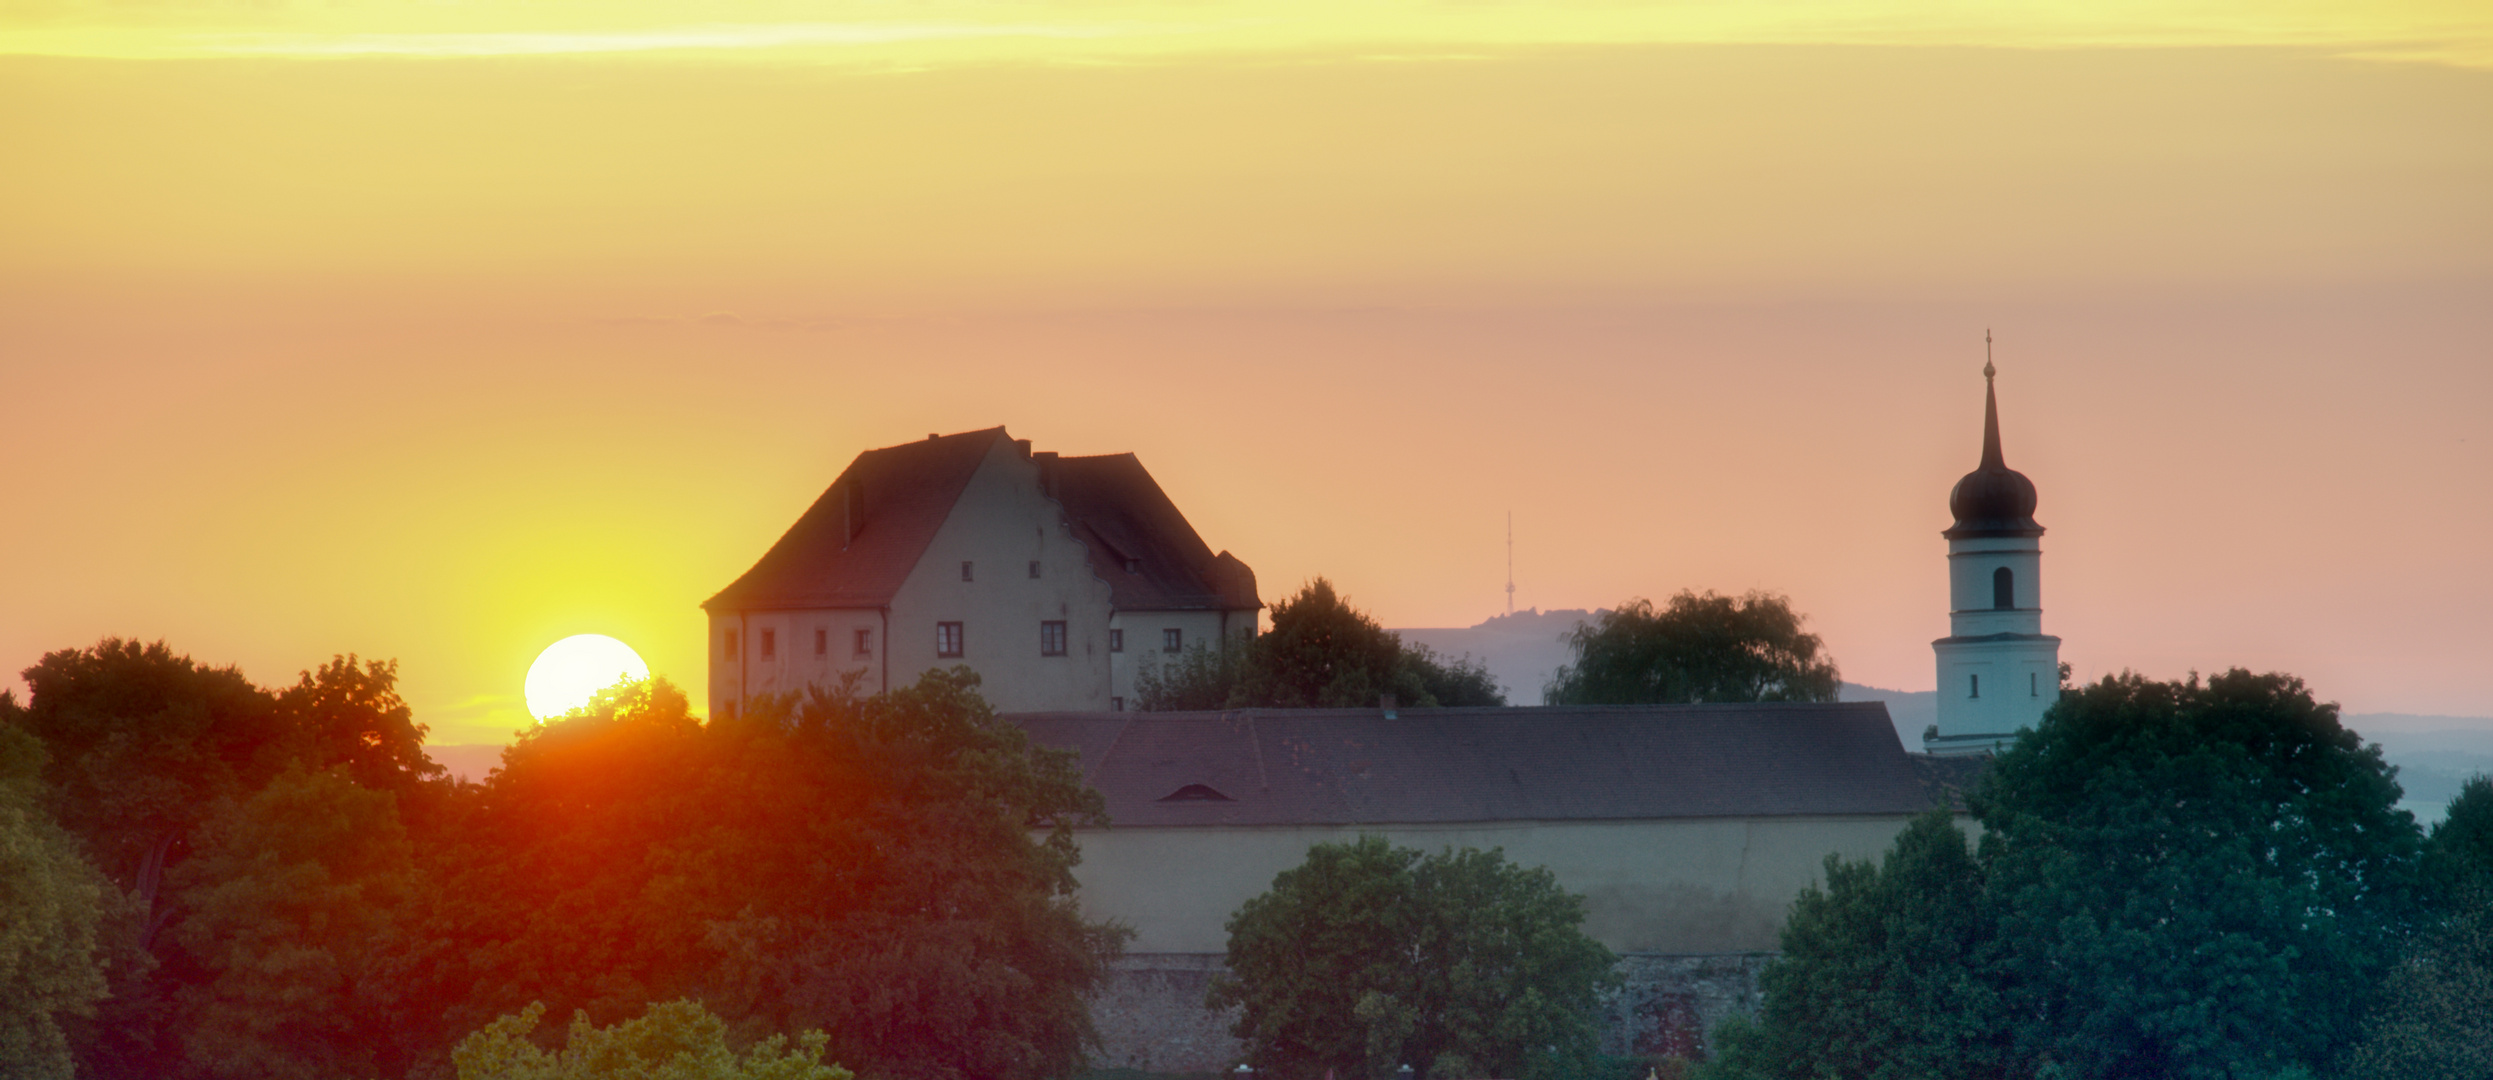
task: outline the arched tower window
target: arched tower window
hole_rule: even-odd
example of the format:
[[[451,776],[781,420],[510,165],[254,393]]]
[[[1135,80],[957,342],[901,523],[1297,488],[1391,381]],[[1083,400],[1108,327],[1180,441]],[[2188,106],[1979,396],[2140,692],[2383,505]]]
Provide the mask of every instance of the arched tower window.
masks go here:
[[[2005,566],[1996,569],[1993,575],[1994,607],[1999,610],[2010,610],[2016,608],[2013,570]]]

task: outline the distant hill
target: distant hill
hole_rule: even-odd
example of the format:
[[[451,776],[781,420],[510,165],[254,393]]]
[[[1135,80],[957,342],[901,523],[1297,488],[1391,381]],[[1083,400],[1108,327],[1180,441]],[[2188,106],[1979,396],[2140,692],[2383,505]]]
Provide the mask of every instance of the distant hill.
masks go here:
[[[1467,656],[1483,662],[1511,705],[1538,705],[1554,670],[1568,660],[1570,651],[1560,638],[1581,623],[1591,620],[1598,612],[1576,609],[1547,611],[1529,609],[1495,617],[1468,628],[1420,628],[1395,630],[1406,644],[1423,645],[1445,657],[1459,659]]]

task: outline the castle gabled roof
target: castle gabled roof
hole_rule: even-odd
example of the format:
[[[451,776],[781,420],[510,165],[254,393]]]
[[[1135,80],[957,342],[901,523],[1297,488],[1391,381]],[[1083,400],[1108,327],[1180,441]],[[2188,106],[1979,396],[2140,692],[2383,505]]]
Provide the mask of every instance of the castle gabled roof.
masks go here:
[[[1226,551],[1215,554],[1132,453],[1054,459],[1048,483],[1080,540],[1087,546],[1093,572],[1111,584],[1113,605],[1120,610],[1236,610],[1261,608],[1252,570]]]
[[[888,604],[921,558],[981,463],[996,443],[1009,438],[1003,426],[864,451],[751,568],[701,606],[711,611],[878,607]]]
[[[712,612],[834,608],[873,608],[887,605],[914,569],[982,463],[999,442],[1012,442],[1005,428],[998,427],[866,451],[858,457],[753,567],[701,606]],[[1065,458],[1036,454],[1042,484],[1057,500],[1094,573],[1111,585],[1112,604],[1123,610],[1249,610],[1261,607],[1252,570],[1226,551],[1214,554],[1133,454]]]
[[[1257,709],[1216,712],[1033,713],[1008,715],[1038,745],[1076,750],[1087,782],[1103,794],[1113,827],[1324,825],[1914,814],[1935,805],[1932,791],[1898,740],[1883,703],[1865,702],[1405,709],[1392,717],[1377,709]]]

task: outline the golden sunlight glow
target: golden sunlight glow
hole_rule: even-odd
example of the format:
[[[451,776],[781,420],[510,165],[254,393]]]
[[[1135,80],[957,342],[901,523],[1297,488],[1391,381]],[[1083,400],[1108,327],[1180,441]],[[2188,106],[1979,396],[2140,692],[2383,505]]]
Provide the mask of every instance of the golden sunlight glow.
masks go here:
[[[2253,0],[2045,0],[1973,6],[1900,0],[1807,0],[1769,5],[1723,0],[1670,3],[1445,4],[1399,0],[1214,0],[1178,7],[1107,0],[1037,5],[964,0],[907,6],[836,2],[805,5],[800,18],[778,0],[729,0],[695,5],[673,0],[603,3],[410,5],[350,1],[316,6],[185,3],[46,5],[38,18],[0,16],[0,54],[144,58],[263,56],[475,56],[652,52],[791,57],[809,61],[909,68],[998,62],[1129,63],[1222,53],[1310,53],[1402,58],[1505,47],[1598,44],[1854,44],[2033,48],[2279,46],[2469,66],[2493,65],[2493,16],[2470,0],[2330,0],[2284,5]]]
[[[612,637],[594,633],[569,636],[545,648],[529,669],[523,689],[530,713],[541,720],[554,718],[587,704],[596,693],[621,681],[645,679],[650,674],[646,664],[630,646]]]

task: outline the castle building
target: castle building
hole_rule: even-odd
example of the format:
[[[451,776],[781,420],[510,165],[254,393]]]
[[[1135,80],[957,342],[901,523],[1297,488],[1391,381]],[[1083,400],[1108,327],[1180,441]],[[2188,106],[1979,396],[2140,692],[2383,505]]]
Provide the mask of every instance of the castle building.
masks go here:
[[[1958,481],[1949,498],[1955,523],[1941,534],[1949,541],[1950,635],[1933,642],[1937,670],[1936,723],[1924,739],[1924,751],[1933,755],[1989,754],[2011,743],[2020,729],[2033,727],[2059,696],[2059,638],[2042,633],[2039,576],[2041,526],[2034,519],[2037,491],[2030,479],[2004,465],[1992,364],[1985,362],[1986,400],[1982,457],[1978,468]]]
[[[964,664],[982,675],[982,692],[999,710],[1123,710],[1142,671],[1195,645],[1255,633],[1261,607],[1252,570],[1227,552],[1213,553],[1133,454],[1069,457],[1038,451],[997,427],[862,452],[753,567],[702,605],[708,617],[708,703],[712,716],[733,716],[748,700],[856,679],[863,694],[909,684],[927,669]]]

